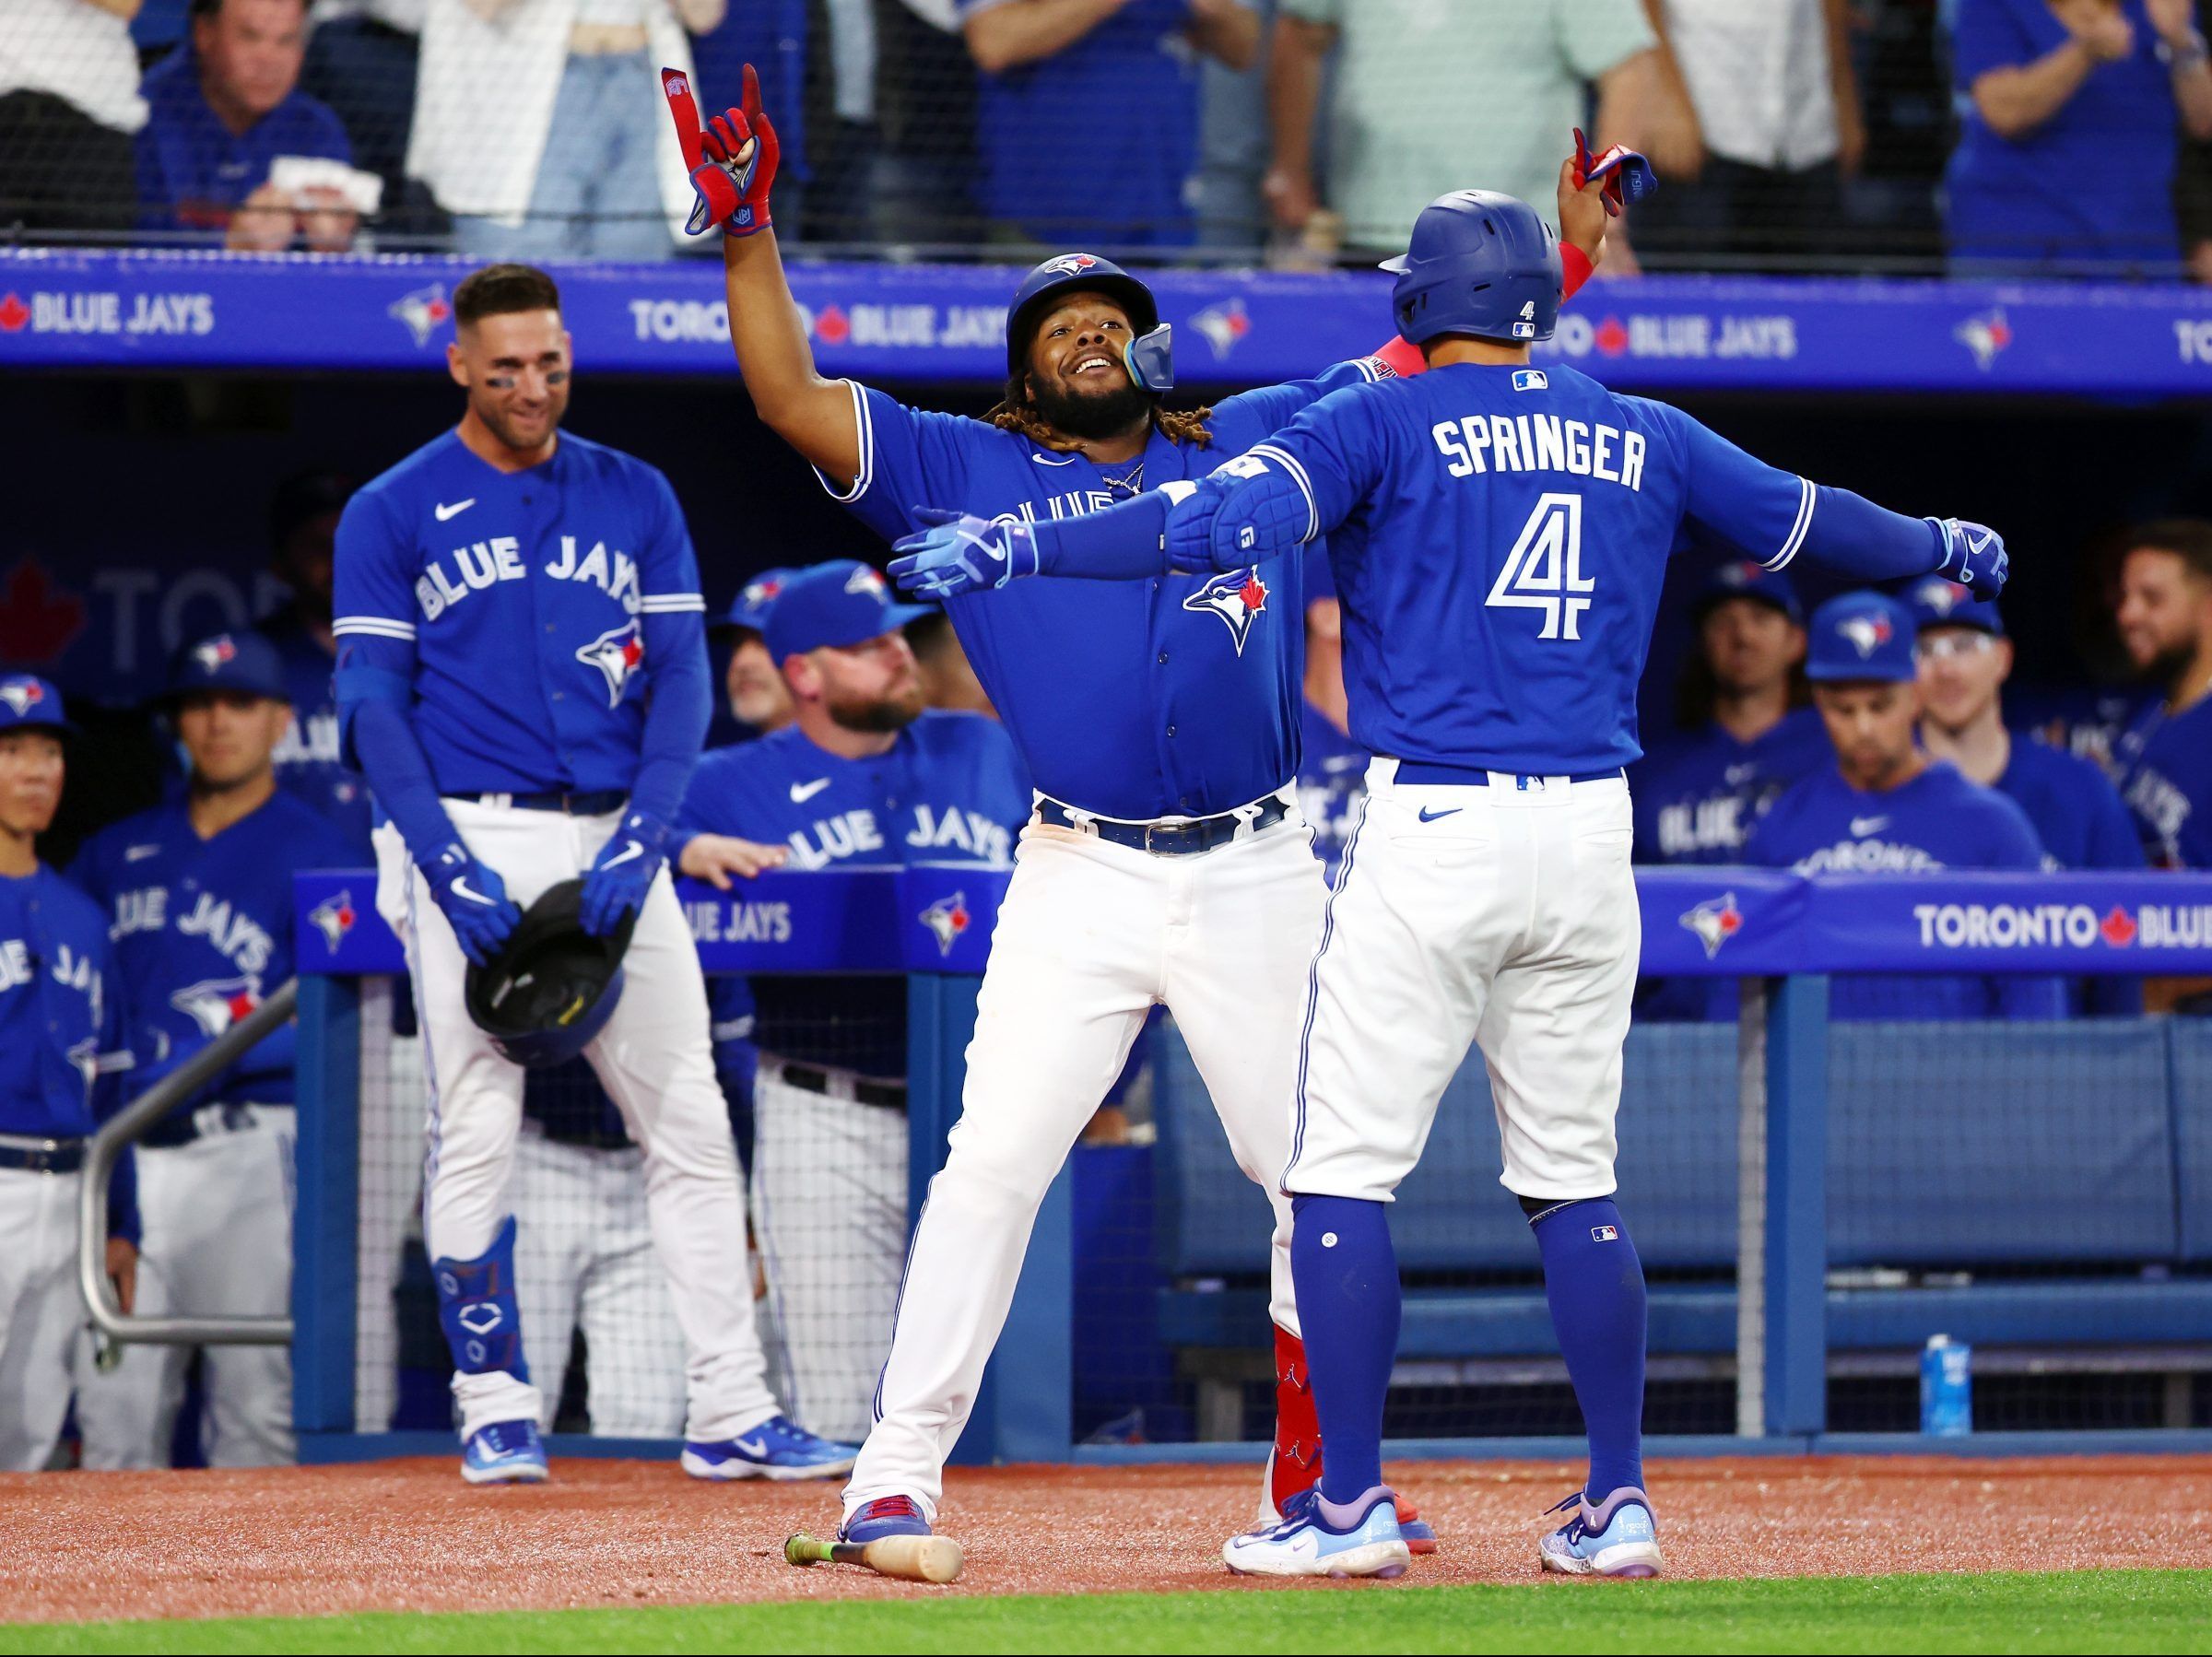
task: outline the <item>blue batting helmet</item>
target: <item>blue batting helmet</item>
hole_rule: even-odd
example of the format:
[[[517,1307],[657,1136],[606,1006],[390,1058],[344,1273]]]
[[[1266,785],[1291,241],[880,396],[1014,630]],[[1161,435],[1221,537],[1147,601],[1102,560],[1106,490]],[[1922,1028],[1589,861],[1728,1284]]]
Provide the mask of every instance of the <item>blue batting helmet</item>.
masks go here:
[[[1022,280],[1010,309],[1007,328],[1007,364],[1010,376],[1026,372],[1037,325],[1058,294],[1087,289],[1105,294],[1123,309],[1130,321],[1132,338],[1124,347],[1124,362],[1135,383],[1158,394],[1172,389],[1171,329],[1160,323],[1155,297],[1144,283],[1111,261],[1088,253],[1061,254],[1037,264]]]
[[[608,1022],[624,989],[622,963],[635,922],[634,911],[626,916],[614,934],[604,938],[584,933],[581,922],[582,881],[572,878],[551,887],[524,911],[523,919],[488,963],[469,966],[464,982],[465,1005],[471,1018],[510,1061],[532,1069],[550,1066],[578,1056]]]
[[[1442,195],[1421,210],[1406,254],[1382,263],[1380,268],[1394,273],[1393,311],[1400,335],[1418,345],[1452,333],[1518,343],[1551,337],[1560,302],[1563,276],[1557,237],[1533,208],[1514,196],[1469,189]]]

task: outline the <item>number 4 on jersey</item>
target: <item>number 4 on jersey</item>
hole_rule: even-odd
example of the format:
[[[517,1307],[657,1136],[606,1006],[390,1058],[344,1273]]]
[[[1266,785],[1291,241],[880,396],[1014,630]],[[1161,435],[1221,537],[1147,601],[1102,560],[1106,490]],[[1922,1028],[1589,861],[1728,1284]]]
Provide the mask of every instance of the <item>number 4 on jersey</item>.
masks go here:
[[[1538,639],[1580,640],[1579,619],[1593,601],[1579,595],[1592,593],[1595,582],[1582,576],[1582,499],[1578,494],[1561,492],[1543,494],[1519,535],[1486,601],[1490,606],[1538,608],[1545,617]]]

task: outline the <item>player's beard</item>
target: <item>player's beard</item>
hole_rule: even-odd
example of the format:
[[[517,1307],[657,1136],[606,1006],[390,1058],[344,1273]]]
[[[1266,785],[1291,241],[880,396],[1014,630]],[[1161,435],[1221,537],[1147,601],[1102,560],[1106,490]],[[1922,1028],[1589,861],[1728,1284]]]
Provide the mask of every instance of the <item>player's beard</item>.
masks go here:
[[[1149,417],[1153,407],[1153,394],[1125,380],[1107,392],[1073,394],[1048,378],[1031,375],[1031,393],[1037,411],[1056,432],[1074,439],[1100,441],[1119,437]]]
[[[924,708],[924,695],[918,680],[912,680],[890,695],[879,697],[825,699],[825,709],[833,723],[845,729],[865,734],[887,734],[900,732],[916,721]]]
[[[2155,653],[2143,670],[2145,678],[2171,696],[2183,692],[2198,663],[2200,652],[2194,640],[2170,645]]]

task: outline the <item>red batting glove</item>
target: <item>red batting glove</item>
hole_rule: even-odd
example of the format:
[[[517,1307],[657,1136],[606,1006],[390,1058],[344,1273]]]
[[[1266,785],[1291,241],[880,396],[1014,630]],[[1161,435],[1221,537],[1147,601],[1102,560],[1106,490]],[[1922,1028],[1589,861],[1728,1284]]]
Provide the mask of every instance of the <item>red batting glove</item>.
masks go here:
[[[663,82],[692,183],[700,195],[685,229],[695,235],[718,223],[731,235],[748,236],[770,227],[769,194],[780,157],[780,146],[773,128],[762,109],[757,74],[750,64],[745,67],[741,105],[702,124],[687,78],[678,72],[663,69]]]
[[[1656,191],[1656,177],[1644,155],[1617,144],[1593,158],[1582,129],[1575,128],[1574,178],[1576,188],[1583,188],[1591,178],[1604,178],[1602,197],[1608,216],[1618,217],[1626,205],[1642,199]]]

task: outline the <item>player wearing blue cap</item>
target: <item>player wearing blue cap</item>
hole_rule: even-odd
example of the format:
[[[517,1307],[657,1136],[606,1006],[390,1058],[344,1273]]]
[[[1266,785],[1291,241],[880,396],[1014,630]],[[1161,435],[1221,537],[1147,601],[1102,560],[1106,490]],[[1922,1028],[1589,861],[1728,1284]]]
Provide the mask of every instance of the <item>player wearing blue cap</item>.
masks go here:
[[[1539,216],[1513,197],[1461,191],[1423,210],[1393,293],[1400,332],[1423,345],[1429,374],[1334,393],[1215,472],[1087,518],[1033,524],[960,520],[909,542],[893,572],[927,593],[981,592],[1033,572],[1161,580],[1169,570],[1235,570],[1329,535],[1344,612],[1352,735],[1375,754],[1368,805],[1330,897],[1287,1101],[1296,1099],[1292,1154],[1281,1184],[1295,1196],[1293,1262],[1323,1449],[1322,1483],[1273,1525],[1227,1544],[1230,1569],[1266,1574],[1396,1575],[1408,1554],[1380,1466],[1381,1432],[1401,1311],[1385,1205],[1419,1156],[1443,1089],[1477,1041],[1488,1064],[1510,1188],[1532,1219],[1563,1356],[1592,1439],[1591,1474],[1569,1521],[1541,1545],[1545,1566],[1568,1572],[1648,1576],[1661,1562],[1641,1463],[1644,1301],[1641,1272],[1612,1195],[1621,1056],[1640,945],[1624,765],[1636,758],[1635,704],[1667,553],[1690,517],[1778,570],[1803,555],[1878,580],[1946,569],[1994,592],[2007,564],[1994,532],[1952,521],[1913,520],[1761,464],[1667,405],[1616,394],[1571,370],[1529,367],[1527,343],[1552,333],[1559,302],[1556,243]]]
[[[1807,671],[1836,760],[1783,793],[1752,832],[1744,861],[1806,873],[1913,873],[1957,869],[2041,870],[2044,852],[2024,811],[2007,796],[1971,781],[1949,763],[1932,759],[1914,740],[1922,708],[1913,617],[1901,603],[1880,593],[1847,593],[1824,605],[1813,617]],[[1853,974],[1837,976],[1831,993],[1831,1015],[1845,1019],[2057,1018],[2065,1015],[2063,990],[2057,980],[2020,975],[1989,977]]]
[[[924,612],[891,601],[882,578],[863,563],[839,560],[801,571],[787,581],[768,623],[767,642],[794,697],[795,723],[759,741],[710,753],[697,768],[681,817],[683,870],[707,878],[732,872],[731,853],[756,864],[763,842],[781,848],[790,867],[815,868],[926,863],[1006,868],[1032,799],[1010,738],[995,722],[977,714],[925,711],[915,661],[900,629]],[[789,1373],[788,1401],[820,1429],[844,1437],[869,1431],[871,1397],[890,1334],[908,1231],[904,981],[895,979],[762,981],[762,1051],[755,1093],[756,1140],[751,1171],[757,1233]]]
[[[278,781],[333,817],[355,845],[355,863],[371,860],[371,805],[366,779],[341,756],[338,712],[333,680],[336,645],[332,628],[334,546],[336,525],[356,481],[335,474],[312,471],[292,476],[278,486],[270,505],[271,571],[289,590],[289,602],[255,624],[255,630],[275,648],[282,664],[291,722],[274,754]]]
[[[724,620],[709,629],[711,641],[729,652],[724,685],[729,714],[752,735],[763,735],[789,725],[794,715],[790,694],[764,642],[767,618],[783,588],[797,571],[781,567],[765,570],[748,580],[735,599]]]
[[[1168,1005],[1208,1087],[1241,1167],[1270,1193],[1276,1225],[1269,1307],[1277,1352],[1277,1436],[1262,1510],[1270,1512],[1313,1479],[1315,1433],[1288,1266],[1288,1207],[1272,1186],[1288,1142],[1284,1112],[1307,953],[1318,933],[1323,889],[1295,807],[1302,607],[1299,560],[1276,556],[1139,587],[1040,581],[1010,593],[955,596],[947,608],[1040,796],[994,940],[958,1127],[917,1233],[875,1427],[846,1491],[846,1534],[859,1538],[927,1528],[935,1515],[944,1458],[958,1437],[1007,1310],[1036,1207],[1155,1004]],[[923,526],[915,503],[939,499],[1011,523],[1069,521],[1170,481],[1195,478],[1328,393],[1417,369],[1419,353],[1397,338],[1375,356],[1191,412],[1169,411],[1170,335],[1145,284],[1090,253],[1044,260],[1018,286],[1008,318],[1006,396],[984,421],[913,410],[880,392],[818,375],[768,219],[777,146],[748,71],[744,102],[701,134],[685,77],[663,75],[701,195],[693,228],[723,227],[733,345],[759,415],[812,464],[833,496],[888,538]],[[1547,305],[1588,272],[1626,157],[1561,166],[1561,211],[1579,243],[1571,271],[1553,261]]]
[[[298,870],[351,865],[357,853],[340,825],[277,782],[272,756],[293,722],[282,659],[267,640],[243,630],[204,638],[178,652],[166,686],[168,715],[190,764],[183,796],[111,825],[82,848],[69,874],[103,910],[114,946],[141,1089],[186,1062],[294,976],[292,880]],[[141,1310],[163,1315],[287,1315],[290,1285],[295,1028],[288,1022],[239,1058],[145,1134],[138,1162],[145,1238],[140,1286]],[[217,1345],[205,1349],[206,1414],[199,1440],[209,1466],[277,1465],[294,1460],[288,1354],[283,1346]],[[79,1406],[89,1456],[104,1466],[166,1466],[190,1350],[167,1345],[133,1347],[112,1372],[86,1377]]]
[[[711,696],[697,570],[684,519],[665,478],[636,459],[559,430],[570,397],[571,347],[552,279],[532,267],[502,264],[476,271],[456,288],[449,371],[468,397],[461,424],[367,486],[347,505],[336,541],[337,683],[346,743],[369,774],[381,808],[379,909],[405,938],[426,1042],[432,1106],[424,1225],[454,1364],[465,1477],[477,1483],[544,1478],[540,1407],[517,1334],[506,1192],[520,1117],[522,1073],[465,1013],[465,968],[489,958],[545,890],[581,876],[583,929],[608,937],[635,921],[624,965],[628,989],[585,1052],[644,1153],[652,1226],[688,1348],[686,1470],[702,1478],[818,1476],[844,1470],[852,1454],[787,1422],[767,1388],[745,1256],[743,1207],[725,1104],[712,1075],[706,999],[693,941],[665,869],[666,846],[707,723]]]
[[[2123,793],[2152,862],[2161,867],[2212,868],[2212,525],[2190,519],[2148,524],[2134,533],[2122,566],[2116,620],[2121,640],[2134,664],[2158,692],[2114,746]]]
[[[2144,852],[2124,805],[2109,778],[2096,763],[2006,728],[2000,696],[2013,664],[2013,652],[1997,605],[1939,576],[1913,584],[1906,596],[1917,627],[1918,684],[1923,706],[1919,740],[1931,758],[1952,765],[1969,781],[2004,794],[2019,806],[2037,834],[2048,869],[2141,870],[2145,865]],[[2132,1017],[2143,1011],[2140,980],[2101,974],[2068,983],[2066,992],[2068,1013]]]
[[[118,1077],[131,1061],[123,1038],[123,1000],[103,914],[95,903],[39,859],[35,841],[53,823],[65,781],[65,738],[71,731],[56,687],[29,674],[0,675],[0,1049],[8,1059],[0,1068],[0,1470],[31,1473],[47,1465],[70,1402],[72,1352],[86,1321],[76,1277],[76,1221],[85,1142],[123,1101]],[[135,1307],[138,1229],[133,1155],[125,1150],[111,1181],[106,1265],[126,1312]]]

